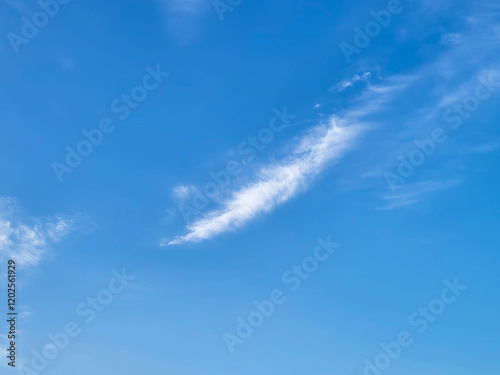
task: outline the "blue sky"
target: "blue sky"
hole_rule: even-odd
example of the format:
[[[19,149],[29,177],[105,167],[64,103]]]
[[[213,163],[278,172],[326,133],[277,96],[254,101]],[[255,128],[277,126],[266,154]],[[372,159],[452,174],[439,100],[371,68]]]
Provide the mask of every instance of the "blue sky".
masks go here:
[[[0,167],[0,260],[4,282],[8,258],[18,262],[18,330],[16,370],[1,361],[2,374],[171,374],[194,375],[237,374],[344,375],[417,374],[494,375],[499,352],[498,251],[500,133],[498,129],[500,88],[500,7],[494,1],[281,1],[193,0],[46,2],[4,0],[1,5],[2,48]],[[50,336],[63,331],[73,321],[80,330],[40,371],[33,367],[33,358],[54,349]],[[412,342],[391,358],[380,345],[397,341],[407,331]],[[252,314],[263,318],[247,339],[237,335]],[[253,302],[272,301],[276,291],[283,293],[266,317]],[[91,322],[88,298],[110,302],[95,309]],[[2,326],[0,345],[7,346],[7,327]]]

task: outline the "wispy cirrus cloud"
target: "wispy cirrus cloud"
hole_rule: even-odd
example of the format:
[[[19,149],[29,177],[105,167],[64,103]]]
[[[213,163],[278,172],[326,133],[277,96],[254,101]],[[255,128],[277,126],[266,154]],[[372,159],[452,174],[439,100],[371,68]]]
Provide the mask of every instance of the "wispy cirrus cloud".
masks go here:
[[[371,76],[371,72],[366,72],[361,75],[357,74],[356,74],[350,79],[344,79],[340,82],[339,82],[334,86],[333,86],[331,90],[334,91],[341,92],[348,88],[349,87],[353,87],[357,82],[364,81],[368,81]]]
[[[175,197],[179,199],[183,199],[187,197],[192,193],[193,187],[194,186],[183,185],[181,184],[174,187],[173,192],[174,197]]]
[[[52,245],[58,242],[70,233],[74,226],[74,222],[73,218],[57,215],[47,218],[23,218],[18,207],[15,199],[10,197],[0,197],[0,260],[13,259],[21,266],[33,266],[39,263],[49,251]]]
[[[424,181],[406,185],[398,188],[394,193],[388,194],[383,197],[385,204],[380,210],[391,210],[407,206],[411,206],[417,204],[431,194],[450,188],[459,184],[459,180],[438,181]]]
[[[269,212],[278,205],[287,201],[307,186],[308,182],[321,172],[331,163],[339,159],[353,144],[356,139],[363,131],[363,127],[357,124],[348,124],[336,117],[332,117],[328,124],[319,125],[311,130],[307,135],[303,137],[295,148],[292,155],[287,160],[263,167],[259,171],[256,181],[243,187],[234,193],[229,200],[224,203],[223,208],[209,213],[199,220],[188,226],[189,233],[169,241],[164,239],[160,245],[169,245],[206,240],[219,234],[239,228],[262,213]]]
[[[386,137],[379,143],[384,152],[373,152],[369,163],[374,164],[368,172],[358,173],[365,181],[356,181],[353,185],[370,185],[369,179],[376,187],[384,178],[385,172],[396,170],[401,164],[417,147],[415,142],[427,139],[434,129],[442,129],[448,137],[446,141],[446,146],[436,145],[437,152],[427,157],[424,164],[418,167],[419,173],[411,176],[412,181],[405,179],[405,184],[414,184],[415,190],[401,191],[396,194],[381,194],[385,209],[405,208],[428,196],[426,192],[436,179],[436,174],[447,181],[461,181],[465,160],[462,158],[468,154],[495,151],[495,146],[488,138],[490,133],[486,133],[478,140],[479,111],[486,111],[494,105],[495,97],[498,93],[499,73],[498,67],[500,62],[498,58],[500,30],[498,19],[500,8],[497,4],[471,3],[471,12],[457,15],[462,22],[454,28],[452,33],[439,29],[441,34],[440,42],[433,47],[437,50],[432,60],[415,68],[414,73],[423,84],[415,88],[427,94],[405,108],[409,115],[402,117],[401,126],[391,126],[390,137]],[[453,129],[448,116],[457,112],[463,126],[457,129],[463,134],[476,137],[474,142],[482,143],[481,146],[472,146],[467,143],[458,145],[461,135]],[[478,100],[479,104],[478,112],[461,110],[466,100]],[[479,100],[477,93],[483,96],[486,80],[491,96],[484,100]],[[439,184],[445,188],[452,188],[457,184]]]
[[[294,142],[288,157],[260,167],[253,181],[242,186],[231,193],[228,198],[220,200],[220,208],[209,212],[202,217],[187,226],[188,233],[171,239],[163,239],[159,246],[176,245],[188,242],[199,242],[242,227],[252,220],[286,202],[300,192],[305,190],[318,175],[343,157],[347,151],[353,148],[364,132],[368,130],[371,122],[364,118],[387,110],[390,102],[415,79],[410,76],[395,76],[385,80],[383,84],[369,84],[354,101],[351,107],[340,116],[335,115],[313,127],[303,136]],[[190,185],[179,185],[174,188],[174,196],[181,197],[189,193]]]

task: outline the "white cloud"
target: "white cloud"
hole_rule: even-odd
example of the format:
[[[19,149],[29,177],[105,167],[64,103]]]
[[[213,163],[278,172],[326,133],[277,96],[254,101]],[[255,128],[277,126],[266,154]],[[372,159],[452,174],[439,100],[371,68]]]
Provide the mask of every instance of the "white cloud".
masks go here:
[[[361,75],[361,76],[358,74],[354,75],[350,80],[345,79],[335,85],[332,89],[338,91],[336,92],[341,92],[347,88],[350,87],[354,86],[354,84],[360,81],[368,81],[371,76],[371,72],[366,72]]]
[[[398,192],[384,196],[382,199],[388,203],[380,209],[383,210],[390,210],[413,205],[419,202],[429,195],[435,192],[449,188],[450,188],[459,184],[459,180],[452,180],[448,181],[440,182],[426,181],[408,184],[398,187]]]
[[[220,202],[221,208],[209,212],[200,219],[187,226],[188,234],[171,239],[164,239],[160,242],[160,246],[174,245],[189,242],[197,242],[211,238],[219,234],[240,228],[259,215],[270,211],[279,205],[287,201],[300,191],[305,190],[311,181],[329,166],[340,159],[354,145],[361,134],[368,129],[368,122],[362,119],[366,116],[387,110],[387,106],[401,90],[408,87],[415,77],[403,76],[395,76],[386,80],[383,85],[369,85],[355,102],[355,106],[340,117],[332,116],[328,121],[314,127],[304,136],[297,141],[289,157],[260,168],[253,182],[242,186]],[[182,194],[187,190],[180,185],[173,191]]]
[[[181,200],[185,199],[191,195],[194,187],[191,185],[183,185],[182,184],[175,186],[173,189],[173,193],[174,197],[179,199]]]
[[[73,224],[73,219],[57,215],[51,218],[35,219],[25,219],[21,218],[20,211],[14,199],[9,197],[0,198],[0,260],[13,259],[21,266],[33,266],[39,263],[48,252],[51,245],[58,242],[72,230]]]
[[[305,188],[308,182],[326,168],[329,164],[342,156],[351,146],[363,129],[359,124],[347,124],[339,118],[332,117],[329,123],[315,127],[304,137],[300,141],[289,159],[261,168],[256,181],[243,187],[234,193],[229,200],[225,202],[222,209],[210,212],[201,219],[188,226],[189,233],[183,236],[177,237],[173,241],[163,240],[161,245],[171,245],[191,241],[195,242],[211,238],[221,233],[233,230],[241,227],[261,213],[269,212],[276,206],[287,201],[301,189]]]

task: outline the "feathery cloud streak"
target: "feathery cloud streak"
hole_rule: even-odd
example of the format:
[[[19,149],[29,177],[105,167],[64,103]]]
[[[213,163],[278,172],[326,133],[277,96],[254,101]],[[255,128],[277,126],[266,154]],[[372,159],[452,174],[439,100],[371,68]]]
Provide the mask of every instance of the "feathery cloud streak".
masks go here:
[[[309,181],[321,172],[331,163],[339,159],[353,144],[355,140],[363,131],[363,127],[357,124],[347,124],[342,120],[336,117],[332,117],[328,124],[320,125],[314,128],[300,140],[289,159],[260,169],[257,181],[242,187],[237,191],[223,204],[223,208],[209,213],[199,220],[188,226],[189,233],[183,236],[177,237],[171,241],[163,240],[161,245],[167,245],[180,244],[186,242],[196,242],[208,239],[221,233],[233,230],[241,227],[261,213],[269,212],[276,206],[292,198],[300,189],[304,189]]]
[[[284,203],[301,191],[305,191],[314,178],[341,158],[348,150],[353,148],[362,135],[374,121],[374,117],[390,110],[389,104],[413,83],[416,77],[397,75],[384,79],[381,84],[373,84],[368,81],[369,76],[366,75],[367,85],[351,103],[348,110],[344,111],[341,116],[333,115],[329,120],[321,121],[295,142],[288,157],[260,168],[253,182],[244,185],[230,194],[228,198],[220,201],[220,208],[213,210],[187,226],[188,234],[160,241],[160,246],[176,245],[188,242],[198,242],[212,238],[221,233],[237,230],[261,214],[269,212],[279,205]],[[173,189],[177,198],[189,195],[190,186],[184,185]]]
[[[34,219],[29,223],[24,222],[20,219],[15,199],[8,197],[0,197],[0,260],[13,259],[21,266],[33,266],[39,263],[48,251],[51,244],[59,242],[64,237],[71,231],[74,220],[59,216],[43,219]]]

